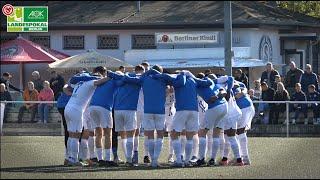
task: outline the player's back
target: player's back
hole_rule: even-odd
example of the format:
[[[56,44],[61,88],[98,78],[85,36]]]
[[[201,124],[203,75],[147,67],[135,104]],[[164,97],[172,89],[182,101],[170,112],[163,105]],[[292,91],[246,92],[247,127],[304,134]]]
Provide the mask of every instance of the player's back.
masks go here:
[[[67,105],[68,106],[72,106],[82,111],[84,111],[90,101],[93,94],[95,90],[94,80],[90,80],[90,81],[83,82],[79,82],[76,86],[73,91],[73,93]]]
[[[95,90],[91,100],[90,105],[96,106],[100,106],[105,108],[111,111],[113,106],[115,91],[117,90],[117,86],[115,80],[110,80],[105,83],[97,87]]]
[[[143,90],[144,98],[144,112],[146,113],[159,114],[165,114],[165,110],[166,90],[166,85],[163,81],[156,79],[154,79],[150,76],[145,76],[143,82],[142,86]]]
[[[193,78],[188,77],[186,80],[186,81],[185,85],[177,88],[175,87],[176,108],[177,110],[178,111],[187,110],[198,111],[197,91],[197,85]]]

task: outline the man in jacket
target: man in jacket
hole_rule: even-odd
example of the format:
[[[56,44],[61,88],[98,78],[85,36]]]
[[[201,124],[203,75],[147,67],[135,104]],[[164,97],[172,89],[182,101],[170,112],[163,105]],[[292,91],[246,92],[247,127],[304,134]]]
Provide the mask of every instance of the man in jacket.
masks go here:
[[[37,122],[33,120],[35,120],[35,118],[37,111],[37,104],[35,103],[28,103],[20,107],[19,112],[18,119],[18,123],[22,123],[23,112],[26,110],[30,110],[31,112],[31,122]],[[29,83],[28,81],[28,88],[24,91],[23,96],[24,101],[38,101],[38,94],[39,94],[37,90],[35,89],[34,84],[31,80]]]
[[[312,68],[310,64],[308,64],[307,63],[306,68],[303,74],[301,75],[300,82],[302,89],[302,90],[306,95],[308,92],[308,86],[313,84],[313,86],[314,84],[317,92],[318,90],[318,80],[317,76],[313,71],[312,73]]]
[[[6,72],[4,73],[3,74],[0,80],[0,84],[3,83],[4,83],[7,90],[9,90],[9,88],[10,88],[16,91],[23,93],[23,91],[18,88],[14,86],[10,83],[10,78],[12,77],[10,73]]]
[[[64,78],[55,71],[52,71],[51,74],[51,78],[49,82],[50,82],[50,86],[54,93],[54,99],[57,100],[60,95],[60,94],[63,90],[63,85],[64,87],[65,82]]]
[[[262,94],[261,97],[263,101],[273,101],[274,93],[275,95],[275,90],[273,88],[269,87],[267,83],[266,82],[262,82],[261,85],[262,90]],[[264,116],[263,121],[264,124],[268,124],[269,122],[269,112],[272,106],[272,104],[265,103],[261,103],[260,105],[259,103],[259,108],[260,115]],[[270,119],[272,118],[271,116]]]
[[[243,83],[246,87],[249,87],[248,79],[247,75],[243,72],[242,71],[241,69],[237,69],[235,72],[235,80],[236,80]]]
[[[299,82],[300,80],[300,78],[303,73],[303,71],[301,69],[297,68],[295,62],[293,61],[291,61],[289,65],[290,66],[290,70],[287,73],[285,81],[285,86],[288,91],[290,96],[293,95],[293,94],[295,90],[295,84]]]
[[[266,71],[263,72],[261,76],[261,83],[264,82],[266,82],[269,87],[274,89],[275,87],[275,76],[280,74],[279,73],[279,72],[273,68],[273,66],[271,62],[268,62],[266,66]]]

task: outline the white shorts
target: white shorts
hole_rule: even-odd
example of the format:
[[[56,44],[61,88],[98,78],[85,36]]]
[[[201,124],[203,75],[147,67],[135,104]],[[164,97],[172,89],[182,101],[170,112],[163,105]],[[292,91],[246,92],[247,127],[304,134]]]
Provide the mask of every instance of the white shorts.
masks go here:
[[[123,131],[131,131],[136,129],[137,127],[137,120],[136,111],[130,110],[115,110],[114,113],[115,126],[115,130],[116,132]]]
[[[76,132],[80,133],[82,132],[83,124],[83,114],[82,110],[80,110],[74,107],[70,106],[66,106],[64,113],[67,125],[67,128],[69,132]]]
[[[206,112],[200,112],[199,110],[199,121],[200,129],[205,129],[206,128],[205,117]]]
[[[205,114],[204,123],[202,123],[200,128],[203,129],[209,129],[218,128],[223,129],[224,127],[224,122],[226,118],[225,118],[228,112],[228,107],[227,103],[225,103],[220,105],[219,105],[215,107],[208,109]]]
[[[85,130],[94,131],[95,127],[94,128],[93,120],[90,115],[88,107],[83,113],[83,126]]]
[[[99,127],[102,128],[113,128],[113,125],[112,112],[102,107],[98,106],[90,106],[88,109],[90,116],[92,120],[92,124],[94,129]]]
[[[152,114],[144,113],[143,120],[143,126],[144,130],[148,131],[157,130],[164,130],[165,128],[165,114]]]
[[[238,129],[243,128],[245,128],[245,130],[249,130],[251,127],[251,123],[253,118],[255,114],[255,111],[254,106],[252,106],[245,108],[241,109],[242,115],[241,119],[238,121],[237,126]]]
[[[137,111],[136,115],[137,117],[137,128],[141,128],[142,123],[143,119],[144,112],[142,111]]]
[[[169,132],[170,132],[172,128],[171,128],[174,116],[176,112],[174,107],[172,108],[166,108],[165,111],[165,123],[166,131]]]
[[[240,109],[235,103],[235,100],[233,104],[233,102],[228,102],[228,111],[227,115],[225,119],[224,126],[224,130],[234,129],[235,131],[237,128],[237,124],[241,118],[242,117],[242,113]]]
[[[198,112],[196,111],[191,111],[188,110],[184,111],[177,111],[174,117],[171,128],[169,129],[172,131],[181,132],[184,130],[186,130],[188,132],[197,132],[199,129],[199,125]]]

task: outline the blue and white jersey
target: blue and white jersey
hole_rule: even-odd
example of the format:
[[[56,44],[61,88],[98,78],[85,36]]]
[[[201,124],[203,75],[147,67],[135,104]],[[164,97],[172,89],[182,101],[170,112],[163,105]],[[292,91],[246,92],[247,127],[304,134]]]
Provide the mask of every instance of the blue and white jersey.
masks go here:
[[[241,82],[236,82],[239,83],[240,87],[234,88],[232,88],[232,90],[235,96],[236,95],[239,93],[244,92],[244,96],[243,94],[240,98],[236,98],[236,102],[239,108],[242,109],[252,106],[253,106],[253,102],[252,101],[246,92],[247,91],[245,85]]]

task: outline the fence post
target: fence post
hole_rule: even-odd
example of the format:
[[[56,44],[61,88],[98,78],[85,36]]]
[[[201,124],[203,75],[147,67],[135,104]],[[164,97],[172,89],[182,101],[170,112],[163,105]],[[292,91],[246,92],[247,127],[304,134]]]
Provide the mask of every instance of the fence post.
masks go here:
[[[289,118],[290,120],[289,115],[289,102],[286,102],[286,135],[288,139],[289,137]]]

